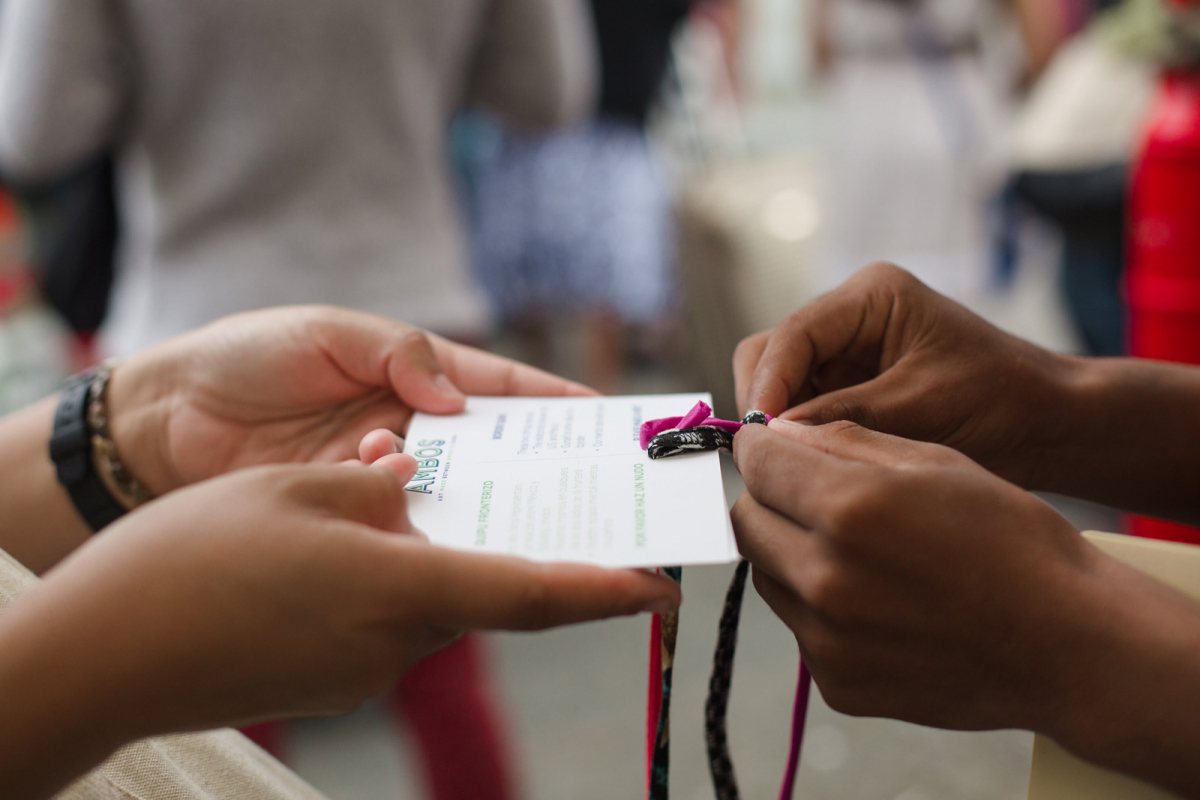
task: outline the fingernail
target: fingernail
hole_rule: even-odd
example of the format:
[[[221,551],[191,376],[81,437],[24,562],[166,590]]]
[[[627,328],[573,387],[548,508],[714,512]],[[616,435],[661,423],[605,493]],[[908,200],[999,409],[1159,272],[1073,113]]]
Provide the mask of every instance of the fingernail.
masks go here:
[[[403,452],[405,445],[405,440],[400,435],[393,434],[393,453],[398,453]]]
[[[672,598],[661,598],[652,602],[645,607],[644,611],[655,614],[662,615],[672,613],[678,610],[679,606]]]
[[[445,396],[457,399],[463,397],[463,393],[458,389],[445,373],[439,373],[434,380],[434,385],[438,392]]]

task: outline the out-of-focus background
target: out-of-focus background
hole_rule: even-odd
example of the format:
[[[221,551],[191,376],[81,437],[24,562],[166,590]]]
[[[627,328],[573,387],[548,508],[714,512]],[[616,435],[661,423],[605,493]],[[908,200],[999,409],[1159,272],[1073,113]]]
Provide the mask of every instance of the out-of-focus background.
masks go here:
[[[1153,161],[1161,119],[1193,119],[1170,140],[1184,200],[1196,182],[1196,18],[1162,0],[269,0],[0,0],[0,412],[52,393],[64,377],[107,356],[127,354],[232,312],[280,304],[326,302],[382,313],[616,392],[712,391],[719,413],[735,414],[730,356],[741,337],[769,327],[872,260],[892,260],[1004,328],[1055,350],[1097,355],[1137,354],[1196,361],[1196,302],[1125,292],[1130,261],[1170,240],[1170,219],[1140,216],[1134,167]],[[422,667],[388,695],[346,718],[260,726],[247,732],[336,800],[366,798],[599,800],[641,793],[648,623],[628,619],[535,636],[470,637]],[[802,797],[913,800],[1024,797],[1032,737],[1018,732],[952,733],[838,715],[818,701],[809,721],[799,790]],[[744,797],[770,797],[782,776],[798,654],[786,630],[753,595],[744,613],[729,729]],[[674,699],[672,793],[683,800],[711,797],[703,744],[703,699],[729,567],[687,570]],[[1110,510],[1049,498],[1081,528],[1118,529],[1126,523]],[[1141,312],[1153,316],[1156,334],[1130,337]],[[742,490],[736,471],[725,465],[728,501]]]

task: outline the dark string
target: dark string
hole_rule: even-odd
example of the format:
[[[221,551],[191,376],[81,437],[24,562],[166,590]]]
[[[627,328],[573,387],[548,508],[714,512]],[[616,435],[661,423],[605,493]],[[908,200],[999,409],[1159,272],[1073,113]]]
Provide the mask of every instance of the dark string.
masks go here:
[[[749,566],[749,561],[742,560],[737,567],[727,592],[721,618],[705,710],[705,734],[711,774],[717,800],[740,800],[740,795],[729,750],[726,721],[740,618]]]

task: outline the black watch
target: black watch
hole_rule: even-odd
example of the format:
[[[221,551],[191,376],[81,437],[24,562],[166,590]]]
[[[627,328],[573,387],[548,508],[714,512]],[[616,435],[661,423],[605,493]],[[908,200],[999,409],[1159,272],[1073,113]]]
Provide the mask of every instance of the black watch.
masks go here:
[[[126,508],[117,500],[104,483],[93,464],[92,431],[89,423],[88,414],[94,374],[88,371],[71,379],[63,391],[55,414],[53,433],[49,446],[50,456],[56,466],[57,478],[66,489],[80,515],[95,532],[114,522],[126,513]]]

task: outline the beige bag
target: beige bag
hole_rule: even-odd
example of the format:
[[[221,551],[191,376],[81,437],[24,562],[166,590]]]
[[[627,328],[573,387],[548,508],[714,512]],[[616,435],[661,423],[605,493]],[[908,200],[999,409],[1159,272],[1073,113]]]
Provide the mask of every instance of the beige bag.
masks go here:
[[[1051,740],[1040,735],[1035,738],[1030,785],[1029,800],[1179,800],[1175,795],[1145,783],[1086,763],[1072,756]],[[1140,539],[1119,535],[1088,533],[1089,540],[1105,553],[1142,571],[1196,599],[1200,599],[1200,547]]]
[[[1156,93],[1158,71],[1152,64],[1121,55],[1107,46],[1096,33],[1083,33],[1064,45],[1035,86],[1016,120],[1013,145],[1015,166],[1019,169],[1033,171],[1069,171],[1131,162],[1145,120]]]

